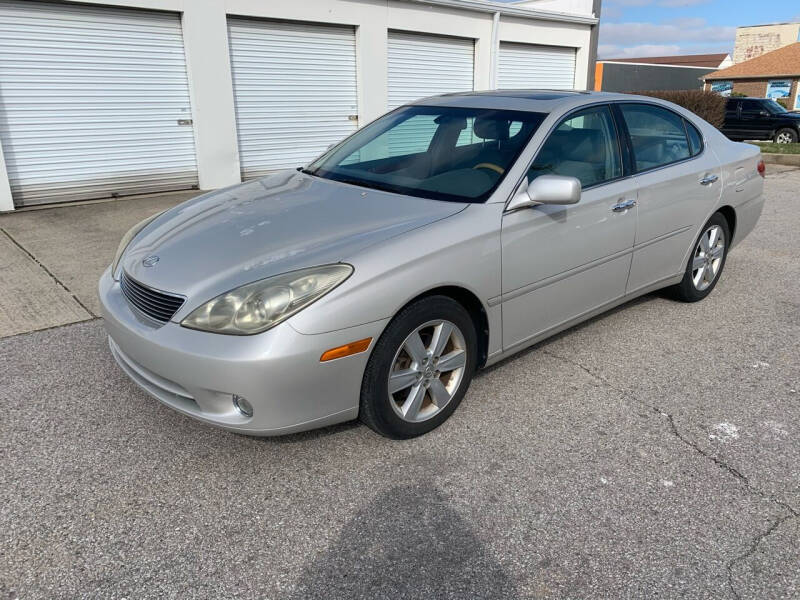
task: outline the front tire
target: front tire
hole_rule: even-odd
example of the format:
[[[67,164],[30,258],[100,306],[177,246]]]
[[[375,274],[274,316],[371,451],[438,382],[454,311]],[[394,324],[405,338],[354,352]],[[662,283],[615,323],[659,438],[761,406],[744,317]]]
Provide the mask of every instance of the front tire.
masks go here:
[[[794,129],[788,128],[782,128],[775,133],[774,142],[780,144],[790,144],[798,142],[798,133]]]
[[[456,409],[466,392],[475,370],[477,355],[477,337],[474,324],[469,314],[461,304],[446,296],[430,296],[411,303],[398,313],[378,340],[366,367],[362,383],[359,418],[362,422],[381,435],[396,439],[407,439],[427,433],[442,424]]]
[[[704,226],[701,233],[694,246],[694,250],[690,255],[682,281],[668,290],[675,299],[686,302],[695,302],[703,299],[714,289],[720,277],[724,267],[731,237],[728,222],[720,212],[714,214]]]

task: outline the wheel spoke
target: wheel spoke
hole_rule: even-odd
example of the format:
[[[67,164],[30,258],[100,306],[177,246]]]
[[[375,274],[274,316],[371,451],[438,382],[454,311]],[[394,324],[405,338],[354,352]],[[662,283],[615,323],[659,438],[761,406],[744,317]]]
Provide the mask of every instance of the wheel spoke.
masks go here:
[[[414,420],[418,414],[422,404],[425,394],[425,387],[420,384],[416,384],[411,389],[401,408],[401,411],[404,417],[408,420]]]
[[[715,247],[716,245],[719,234],[719,227],[712,227],[709,231],[709,250]]]
[[[409,387],[415,383],[417,379],[417,371],[413,369],[404,369],[406,370],[395,371],[390,374],[388,390],[390,394],[393,394]]]
[[[710,250],[709,254],[711,258],[716,259],[721,258],[724,252],[724,246],[720,245],[717,245]]]
[[[415,362],[420,363],[427,357],[427,351],[423,343],[418,331],[413,332],[405,342],[404,347],[410,356]]]
[[[694,271],[702,268],[705,264],[705,257],[699,256],[695,256],[692,263],[692,270]]]
[[[466,361],[466,351],[459,349],[457,349],[440,358],[436,368],[441,372],[448,372],[464,366]]]
[[[709,249],[710,249],[709,240],[708,238],[710,234],[710,232],[704,232],[700,239],[700,245],[704,253],[708,253]]]
[[[433,403],[440,409],[444,407],[450,400],[450,394],[440,379],[436,378],[431,381],[429,390]]]
[[[443,322],[435,327],[433,336],[429,348],[431,353],[434,358],[438,358],[444,350],[450,338],[453,328],[451,324],[447,322]]]
[[[704,275],[704,280],[709,284],[713,281],[714,277],[714,270],[711,264],[710,264],[706,266],[706,267]]]
[[[705,278],[706,264],[705,266],[705,262],[698,270],[696,275],[692,278],[695,285],[695,287],[699,287],[704,282]]]

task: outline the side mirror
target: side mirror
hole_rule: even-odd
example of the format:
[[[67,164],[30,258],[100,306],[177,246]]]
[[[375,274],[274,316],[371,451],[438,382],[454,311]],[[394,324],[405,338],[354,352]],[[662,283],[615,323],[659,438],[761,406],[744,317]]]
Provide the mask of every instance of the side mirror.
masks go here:
[[[507,207],[507,211],[530,207],[541,204],[566,205],[578,203],[581,196],[581,184],[578,178],[553,175],[541,175],[526,185],[522,185]]]
[[[765,110],[761,110],[760,112],[759,110],[759,115],[762,116],[769,116],[770,114],[769,112]]]

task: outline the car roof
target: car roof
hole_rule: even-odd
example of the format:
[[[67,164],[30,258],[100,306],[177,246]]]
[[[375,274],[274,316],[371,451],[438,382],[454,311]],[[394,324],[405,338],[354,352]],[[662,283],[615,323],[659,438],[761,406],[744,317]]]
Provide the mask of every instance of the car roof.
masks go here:
[[[567,108],[604,101],[640,99],[650,101],[654,99],[626,94],[603,92],[535,89],[514,89],[510,90],[498,90],[452,93],[425,98],[409,103],[413,105],[443,106],[513,110],[548,113],[554,110]]]

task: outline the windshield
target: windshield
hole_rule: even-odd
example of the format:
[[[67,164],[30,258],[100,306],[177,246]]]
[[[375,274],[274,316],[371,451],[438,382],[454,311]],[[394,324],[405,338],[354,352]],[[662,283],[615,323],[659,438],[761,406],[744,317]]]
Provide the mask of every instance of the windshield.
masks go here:
[[[482,202],[494,191],[545,117],[543,113],[446,107],[410,106],[391,112],[356,133],[312,163],[306,172],[321,177],[367,187],[433,199],[467,202]]]
[[[779,103],[772,99],[770,99],[763,102],[766,106],[768,111],[773,114],[781,114],[789,111]]]

